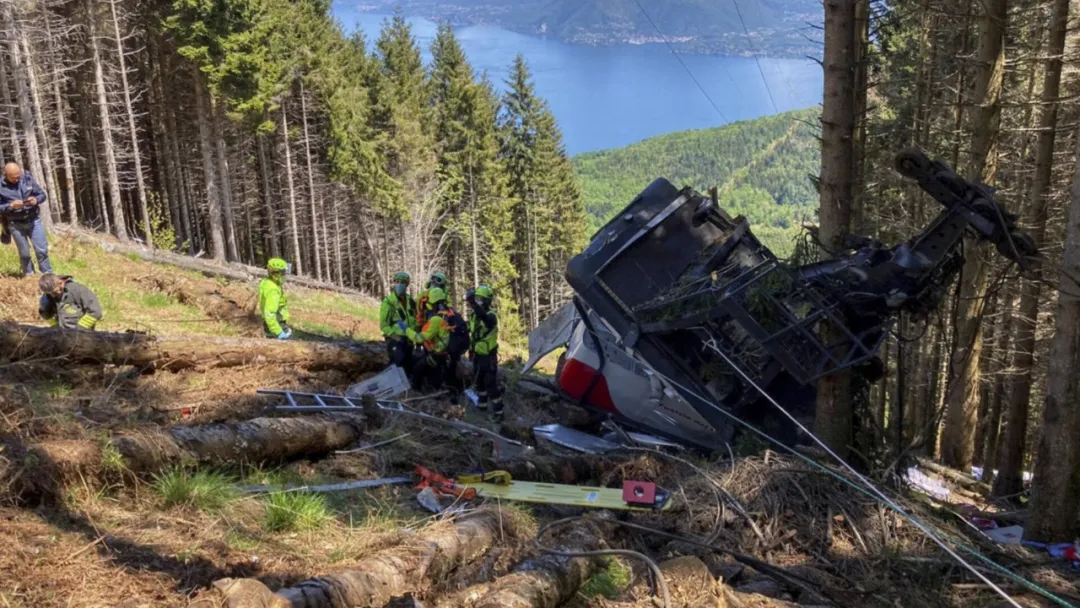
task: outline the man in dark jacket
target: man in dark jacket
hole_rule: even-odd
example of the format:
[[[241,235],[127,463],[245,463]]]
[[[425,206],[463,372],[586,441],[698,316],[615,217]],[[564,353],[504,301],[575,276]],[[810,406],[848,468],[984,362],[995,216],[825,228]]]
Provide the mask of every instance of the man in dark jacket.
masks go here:
[[[39,309],[40,316],[54,326],[69,330],[80,329],[92,331],[104,315],[99,300],[89,288],[73,281],[71,276],[59,276],[49,273],[41,276],[39,280],[39,287],[43,295],[40,300]]]
[[[0,214],[6,221],[10,232],[16,243],[20,259],[21,271],[27,276],[34,275],[34,267],[30,253],[31,245],[37,258],[38,270],[43,274],[53,272],[48,257],[48,245],[44,228],[40,218],[40,207],[46,200],[45,193],[28,172],[24,172],[17,163],[11,162],[4,165],[4,177],[0,181]]]

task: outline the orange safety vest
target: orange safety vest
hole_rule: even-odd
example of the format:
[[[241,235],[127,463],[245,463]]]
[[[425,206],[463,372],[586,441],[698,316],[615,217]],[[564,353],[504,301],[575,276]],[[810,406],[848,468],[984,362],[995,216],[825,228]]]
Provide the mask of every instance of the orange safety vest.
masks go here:
[[[439,311],[434,315],[423,326],[421,330],[422,335],[427,336],[432,328],[432,323],[438,317],[440,321],[440,326],[435,329],[435,333],[429,338],[425,338],[423,345],[427,351],[432,354],[444,354],[449,346],[450,332],[449,325],[445,318],[449,314],[453,314],[452,311]]]

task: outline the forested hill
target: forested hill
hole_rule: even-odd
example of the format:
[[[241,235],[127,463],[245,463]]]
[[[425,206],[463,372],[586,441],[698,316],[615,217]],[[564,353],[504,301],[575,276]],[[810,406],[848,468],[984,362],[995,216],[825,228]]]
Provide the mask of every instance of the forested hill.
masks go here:
[[[628,203],[647,185],[658,177],[665,177],[679,187],[690,186],[702,192],[715,185],[720,188],[720,203],[729,213],[745,215],[752,223],[754,231],[779,253],[785,250],[804,219],[813,219],[818,202],[818,194],[810,176],[816,175],[820,164],[820,150],[813,126],[817,121],[817,108],[812,108],[727,125],[713,129],[685,131],[654,137],[623,148],[577,155],[574,160],[592,230],[597,229]]]
[[[634,0],[451,0],[375,0],[368,6],[384,11],[401,6],[408,14],[419,15],[438,21],[447,20],[457,24],[490,24],[525,33],[547,35],[571,43],[594,44],[646,43],[668,41],[679,45],[680,50],[731,55],[748,55],[755,51],[777,56],[801,57],[820,54],[820,43],[809,42],[807,35],[811,30],[806,23],[820,23],[822,16],[821,4],[813,0],[756,0],[739,10],[734,3],[703,0],[651,0],[641,5]],[[753,41],[753,51],[747,40],[747,30]]]

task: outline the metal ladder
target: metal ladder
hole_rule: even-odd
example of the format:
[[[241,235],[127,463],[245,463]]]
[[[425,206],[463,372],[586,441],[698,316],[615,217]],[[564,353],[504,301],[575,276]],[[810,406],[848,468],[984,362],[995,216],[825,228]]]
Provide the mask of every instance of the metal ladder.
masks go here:
[[[297,412],[310,412],[363,411],[358,398],[353,398],[340,395],[311,393],[281,390],[257,389],[256,394],[282,396],[287,401],[287,405],[280,405],[273,408],[278,411]]]

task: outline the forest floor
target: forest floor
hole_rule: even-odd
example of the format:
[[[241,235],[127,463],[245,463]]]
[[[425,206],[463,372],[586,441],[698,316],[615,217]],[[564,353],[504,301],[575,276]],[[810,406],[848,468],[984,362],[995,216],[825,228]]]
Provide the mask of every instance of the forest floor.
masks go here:
[[[54,497],[17,494],[12,478],[35,473],[24,447],[49,440],[95,440],[152,428],[250,420],[274,403],[254,393],[259,387],[337,393],[359,379],[340,372],[285,368],[272,362],[222,369],[137,374],[121,366],[75,366],[64,361],[8,362],[0,352],[0,607],[184,606],[221,578],[254,578],[275,590],[343,568],[398,545],[435,522],[410,484],[334,493],[250,496],[235,489],[248,484],[329,483],[410,474],[418,464],[448,475],[493,465],[490,443],[392,416],[366,432],[360,444],[408,436],[373,450],[253,466],[183,467],[138,476],[121,470],[69,478]],[[639,451],[598,457],[563,452],[548,443],[536,443],[521,474],[539,481],[619,487],[623,479],[651,480],[673,492],[673,510],[618,518],[698,540],[771,564],[753,568],[727,554],[682,541],[620,527],[603,539],[610,548],[639,550],[661,564],[676,606],[990,606],[997,597],[952,561],[909,523],[866,496],[788,456],[758,449],[709,457],[681,454],[681,462],[659,453]],[[226,335],[262,339],[254,310],[256,285],[225,281],[112,253],[71,238],[53,242],[54,265],[94,289],[107,311],[99,331],[142,331],[163,335]],[[582,510],[503,502],[490,505],[508,525],[485,556],[415,590],[426,606],[472,586],[497,580],[539,552],[533,540],[542,525]],[[377,339],[376,301],[300,288],[289,292],[295,326],[310,340]],[[552,421],[588,427],[588,416],[555,396],[542,396],[511,387],[507,394],[507,420],[497,426],[478,413],[435,397],[410,401],[411,407],[447,418],[464,419],[532,444],[531,426]],[[1078,604],[1080,585],[1070,571],[1030,553],[993,546],[940,506],[911,498],[904,505],[928,521]],[[648,571],[639,560],[603,557],[585,583],[559,605],[577,607],[653,606]],[[0,247],[0,320],[36,323],[37,283],[17,276],[13,247]],[[1051,605],[1018,586],[993,577],[1025,605]],[[554,531],[542,540],[549,547],[566,540]]]

